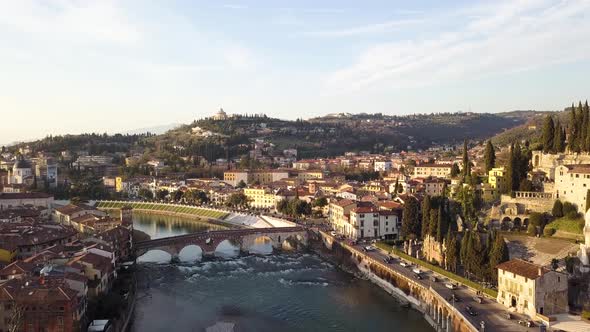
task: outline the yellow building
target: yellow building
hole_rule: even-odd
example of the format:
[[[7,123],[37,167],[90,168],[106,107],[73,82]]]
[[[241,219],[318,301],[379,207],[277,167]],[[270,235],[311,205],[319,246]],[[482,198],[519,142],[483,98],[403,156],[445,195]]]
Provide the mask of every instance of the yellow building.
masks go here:
[[[120,192],[123,191],[123,182],[122,177],[116,177],[115,180],[115,188],[116,192]]]
[[[8,263],[13,262],[15,258],[17,253],[17,246],[14,245],[10,243],[6,243],[0,246],[0,262],[4,263]]]
[[[501,188],[504,182],[505,171],[506,172],[504,167],[495,167],[497,168],[492,168],[488,173],[488,182],[492,188],[496,189]]]
[[[321,171],[301,171],[297,173],[298,180],[299,179],[304,181],[311,180],[316,180],[323,179],[325,174]]]
[[[245,188],[244,191],[245,196],[247,197],[249,202],[249,206],[256,208],[274,208],[276,204],[276,196],[267,189],[263,188],[253,187],[255,188]]]

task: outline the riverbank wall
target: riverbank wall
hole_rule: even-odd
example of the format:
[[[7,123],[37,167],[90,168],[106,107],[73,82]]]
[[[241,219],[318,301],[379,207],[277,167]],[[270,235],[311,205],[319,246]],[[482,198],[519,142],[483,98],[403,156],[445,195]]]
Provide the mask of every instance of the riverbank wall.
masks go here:
[[[465,318],[462,313],[449,303],[431,287],[427,287],[399,273],[389,266],[370,257],[364,253],[344,243],[337,241],[329,234],[320,231],[310,233],[310,241],[323,246],[332,252],[331,256],[335,263],[352,273],[359,271],[375,284],[402,301],[408,303],[415,309],[422,313],[424,317],[436,331],[453,332],[474,332],[479,330]]]

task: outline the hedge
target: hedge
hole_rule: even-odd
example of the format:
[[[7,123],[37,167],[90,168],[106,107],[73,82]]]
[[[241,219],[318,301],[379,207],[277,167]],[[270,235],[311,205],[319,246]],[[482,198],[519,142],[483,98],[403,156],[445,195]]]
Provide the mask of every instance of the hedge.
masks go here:
[[[421,260],[411,256],[398,249],[384,243],[380,242],[375,245],[380,248],[388,252],[392,252],[396,255],[405,259],[413,263],[435,272],[439,274],[449,278],[457,282],[479,291],[483,292],[493,298],[497,298],[498,292],[492,289],[486,288],[477,283],[455,274],[440,267]]]

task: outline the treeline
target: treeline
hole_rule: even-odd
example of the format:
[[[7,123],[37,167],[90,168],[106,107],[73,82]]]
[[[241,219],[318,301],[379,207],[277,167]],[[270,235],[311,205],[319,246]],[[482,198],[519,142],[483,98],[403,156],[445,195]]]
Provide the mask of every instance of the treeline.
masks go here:
[[[544,121],[542,135],[542,144],[544,153],[555,153],[564,152],[566,148],[571,152],[577,153],[584,152],[590,152],[590,111],[587,100],[584,104],[580,101],[577,107],[572,103],[569,116],[569,124],[567,128],[560,123],[558,117],[554,120],[552,116],[547,116]],[[567,146],[566,144],[567,137]]]

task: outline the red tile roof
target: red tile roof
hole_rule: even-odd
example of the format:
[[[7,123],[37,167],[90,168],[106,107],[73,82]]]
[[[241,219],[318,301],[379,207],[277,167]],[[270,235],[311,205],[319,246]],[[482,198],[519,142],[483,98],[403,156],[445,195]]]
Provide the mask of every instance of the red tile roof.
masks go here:
[[[512,260],[502,263],[496,266],[497,269],[500,269],[505,271],[514,273],[518,275],[523,276],[529,279],[535,279],[541,276],[550,271],[550,270],[544,267],[519,259],[512,259]]]

